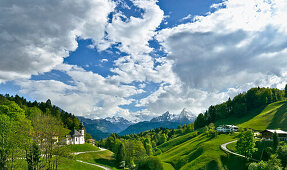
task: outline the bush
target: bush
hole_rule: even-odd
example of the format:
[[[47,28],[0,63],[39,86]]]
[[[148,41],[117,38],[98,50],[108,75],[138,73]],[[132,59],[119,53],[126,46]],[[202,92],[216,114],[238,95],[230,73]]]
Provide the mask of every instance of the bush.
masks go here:
[[[142,170],[163,170],[163,166],[159,158],[157,157],[149,157],[140,161],[137,169]]]

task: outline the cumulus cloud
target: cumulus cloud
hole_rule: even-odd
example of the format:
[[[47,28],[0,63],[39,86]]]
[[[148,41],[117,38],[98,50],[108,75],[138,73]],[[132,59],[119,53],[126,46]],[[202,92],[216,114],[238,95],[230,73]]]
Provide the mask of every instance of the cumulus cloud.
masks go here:
[[[263,78],[267,75],[275,75],[280,76],[286,68],[287,61],[286,57],[287,47],[287,23],[281,19],[286,17],[286,8],[287,2],[279,0],[267,1],[245,0],[239,1],[233,0],[223,1],[225,8],[219,8],[217,11],[206,16],[198,16],[194,18],[194,22],[180,25],[176,27],[163,30],[160,32],[157,38],[161,43],[168,54],[168,59],[174,60],[173,70],[188,87],[211,91],[221,91],[238,85],[256,81]]]
[[[259,86],[280,88],[282,89],[286,83],[287,45],[286,39],[287,33],[287,24],[281,19],[286,17],[286,10],[287,2],[280,0],[267,1],[245,0],[239,1],[233,0],[229,0],[222,3],[211,5],[218,10],[205,16],[195,16],[192,22],[161,30],[157,36],[158,40],[167,54],[167,59],[173,62],[172,66],[172,70],[180,80],[172,85],[165,86],[160,87],[156,92],[138,102],[138,106],[146,106],[149,111],[158,113],[162,113],[168,110],[177,114],[183,108],[189,108],[195,113],[203,112],[208,106],[220,103],[252,87]]]
[[[124,85],[120,85],[112,84],[106,79],[100,75],[96,74],[92,72],[85,71],[84,69],[77,66],[64,64],[56,66],[56,69],[65,73],[70,76],[72,80],[69,85],[59,81],[51,80],[25,80],[17,81],[17,84],[22,87],[21,93],[26,94],[32,97],[41,101],[45,101],[48,97],[55,103],[63,109],[78,115],[82,115],[95,114],[99,117],[113,116],[115,114],[127,116],[130,112],[126,109],[123,109],[118,106],[122,105],[126,105],[131,103],[134,99],[128,99],[128,97],[133,95],[142,93],[144,90],[137,90],[134,86]]]
[[[217,9],[214,13],[209,13],[205,16],[188,16],[184,19],[193,19],[191,22],[158,31],[158,27],[164,19],[164,13],[157,4],[157,0],[131,0],[136,7],[142,9],[140,17],[127,17],[123,12],[113,10],[117,4],[128,10],[132,10],[122,1],[114,2],[107,0],[49,1],[45,3],[32,0],[17,3],[6,0],[0,2],[0,24],[0,42],[1,58],[0,67],[0,81],[13,80],[19,78],[25,78],[17,81],[22,90],[20,92],[42,101],[49,98],[62,108],[77,115],[83,115],[96,118],[117,115],[132,119],[149,119],[168,110],[173,113],[179,113],[183,108],[187,108],[196,113],[204,111],[209,105],[219,103],[243,91],[255,86],[263,86],[283,88],[287,79],[287,25],[281,18],[287,18],[287,3],[283,0],[240,0],[229,0],[210,6]],[[112,47],[118,48],[122,55],[114,60],[114,65],[110,71],[115,74],[106,77],[87,71],[80,67],[66,64],[62,64],[64,58],[77,48],[77,37],[85,39],[91,39],[93,44],[88,47],[96,47],[99,51],[108,49]],[[71,77],[69,84],[54,80],[27,80],[31,75],[49,71],[52,69],[60,71]],[[156,37],[162,47],[167,56],[154,58],[151,54],[156,49],[148,43]],[[149,81],[159,85],[158,89],[145,98],[137,100],[132,96],[143,93],[145,88],[149,88]],[[120,106],[135,103],[139,107],[146,107],[142,110],[134,113]],[[114,11],[109,21],[107,16]],[[107,58],[99,62],[108,62]]]
[[[134,55],[142,54],[151,52],[152,48],[149,45],[148,41],[151,40],[156,33],[155,31],[162,21],[164,17],[164,13],[157,4],[157,0],[132,0],[133,4],[144,11],[141,17],[132,17],[128,18],[123,14],[119,12],[114,15],[111,23],[107,27],[107,32],[108,34],[106,38],[109,40],[105,43],[111,44],[120,43],[118,48],[123,52]],[[125,20],[122,19],[125,18]]]
[[[47,72],[54,68],[57,64],[63,63],[63,58],[68,56],[70,51],[74,51],[78,45],[76,40],[77,36],[84,39],[91,38],[96,46],[105,35],[105,27],[107,23],[109,13],[113,11],[114,7],[114,3],[109,0],[77,0],[61,1],[55,0],[43,1],[33,0],[19,1],[1,0],[0,5],[0,49],[1,53],[0,72],[0,82],[8,80],[13,80],[19,78],[28,78],[32,75],[36,75],[39,73]]]

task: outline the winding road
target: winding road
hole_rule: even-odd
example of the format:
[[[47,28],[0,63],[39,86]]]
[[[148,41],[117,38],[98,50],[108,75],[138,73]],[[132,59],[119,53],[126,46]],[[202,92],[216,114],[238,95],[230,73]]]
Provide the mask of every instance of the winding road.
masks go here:
[[[252,160],[253,161],[259,162],[260,161],[252,158],[247,158],[246,156],[233,152],[228,149],[227,150],[227,145],[238,141],[236,140],[232,141],[227,143],[225,143],[221,145],[221,149],[228,153],[241,157]]]
[[[75,160],[78,162],[79,162],[90,165],[96,166],[105,170],[111,170],[111,169],[97,164],[86,162],[79,160]],[[105,151],[108,149],[101,148],[99,147],[100,150],[96,151],[90,151],[82,152],[78,152],[72,153],[75,155],[83,154],[84,153],[99,152]]]

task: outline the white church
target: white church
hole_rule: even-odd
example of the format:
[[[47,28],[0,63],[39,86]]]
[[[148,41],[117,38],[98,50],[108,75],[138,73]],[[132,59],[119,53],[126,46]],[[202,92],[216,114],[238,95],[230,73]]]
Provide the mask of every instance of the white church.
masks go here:
[[[71,144],[84,144],[85,142],[85,135],[84,128],[82,125],[81,128],[79,130],[75,130],[75,129],[67,135],[66,136],[64,140],[64,144],[68,145]]]

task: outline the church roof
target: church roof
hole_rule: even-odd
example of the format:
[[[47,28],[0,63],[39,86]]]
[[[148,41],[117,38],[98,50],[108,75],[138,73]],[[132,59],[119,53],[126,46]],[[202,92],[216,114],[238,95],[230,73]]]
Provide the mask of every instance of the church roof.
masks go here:
[[[74,129],[71,133],[70,131],[70,135],[73,136],[82,136],[82,134],[78,131]]]

